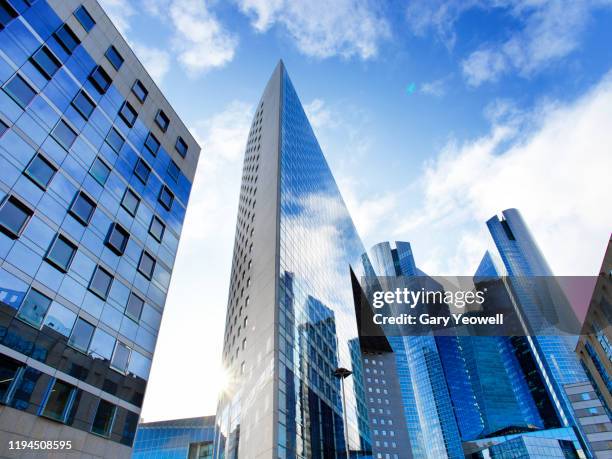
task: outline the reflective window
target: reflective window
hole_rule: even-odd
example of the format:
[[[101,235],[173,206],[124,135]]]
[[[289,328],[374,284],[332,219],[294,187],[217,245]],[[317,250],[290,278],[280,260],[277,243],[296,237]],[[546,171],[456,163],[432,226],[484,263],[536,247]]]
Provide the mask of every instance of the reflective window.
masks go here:
[[[116,410],[116,406],[105,400],[101,399],[100,400],[92,425],[91,432],[106,437],[110,436],[115,415]]]
[[[42,415],[62,422],[66,421],[69,412],[74,401],[75,394],[77,389],[73,386],[60,380],[56,379],[53,384],[53,388],[49,391],[46,403],[42,413]]]
[[[16,238],[19,237],[25,226],[34,212],[14,196],[10,196],[5,199],[0,208],[0,230],[12,238]]]
[[[132,91],[136,96],[140,102],[144,102],[146,99],[148,95],[148,91],[144,85],[141,81],[137,79],[132,87]]]
[[[120,54],[115,47],[111,45],[107,50],[105,54],[106,57],[114,68],[118,71],[122,65],[124,61],[123,57]]]
[[[0,137],[7,131],[9,127],[4,121],[0,119]]]
[[[95,107],[94,103],[86,93],[82,89],[75,97],[72,102],[72,104],[83,117],[86,120],[88,120],[92,113]]]
[[[130,350],[123,342],[117,341],[111,362],[111,367],[120,372],[125,374],[129,362]]]
[[[92,17],[83,5],[81,5],[74,11],[74,15],[87,33],[91,30],[96,23]]]
[[[77,250],[77,246],[70,241],[64,236],[59,233],[52,242],[45,259],[54,266],[63,272],[67,272]]]
[[[106,165],[106,164],[100,157],[96,157],[91,167],[89,172],[96,180],[96,181],[102,185],[104,185],[110,173],[110,167]]]
[[[94,355],[110,361],[113,351],[115,344],[115,338],[101,329],[97,328],[92,339],[89,349],[89,352]]]
[[[142,310],[144,306],[144,302],[142,298],[135,294],[136,293],[131,292],[128,301],[125,311],[126,315],[138,322],[140,318]]]
[[[55,127],[53,131],[53,134],[56,139],[67,150],[71,147],[75,140],[77,135],[75,131],[67,124],[65,120],[61,119]]]
[[[175,148],[180,155],[184,158],[186,155],[188,150],[188,146],[187,144],[182,137],[179,136],[176,141]]]
[[[133,126],[135,121],[137,117],[137,112],[129,102],[125,101],[119,111],[120,117],[131,127]]]
[[[160,192],[158,199],[161,204],[168,210],[172,209],[171,208],[174,197],[172,193],[168,187],[164,185],[161,189]]]
[[[4,29],[4,28],[10,21],[18,16],[17,11],[6,1],[0,1],[0,30]]]
[[[150,152],[155,156],[157,153],[160,146],[160,144],[156,137],[151,133],[150,132],[145,141],[145,145]]]
[[[36,94],[36,92],[19,74],[15,74],[15,76],[5,84],[4,89],[7,93],[20,107],[25,109],[32,100]]]
[[[180,171],[180,170],[177,164],[172,160],[171,160],[168,166],[168,175],[176,182],[178,182]]]
[[[70,55],[74,50],[80,43],[80,41],[76,35],[67,24],[63,24],[53,35],[62,48]]]
[[[18,371],[22,366],[19,362],[8,357],[4,355],[0,355],[0,400],[4,400],[7,394],[17,375]]]
[[[103,299],[106,300],[113,278],[111,274],[101,267],[97,266],[91,278],[89,286],[89,290],[91,291]]]
[[[44,325],[67,337],[69,336],[77,317],[75,313],[57,302],[53,302],[44,320]]]
[[[142,158],[139,158],[134,170],[134,173],[145,185],[147,181],[151,170],[151,169]]]
[[[115,152],[119,153],[125,141],[121,134],[113,127],[112,127],[109,132],[106,138],[106,142],[112,147]]]
[[[121,204],[124,209],[133,216],[135,216],[140,202],[139,198],[131,189],[127,188],[123,197]]]
[[[152,277],[155,265],[155,259],[147,252],[143,250],[139,263],[138,267],[138,271],[142,274],[148,279],[150,280]]]
[[[79,191],[75,196],[69,211],[72,216],[73,216],[84,225],[88,224],[94,211],[96,206],[93,200],[87,196],[83,191]]]
[[[129,238],[129,234],[127,230],[117,223],[112,223],[109,230],[105,243],[110,249],[118,255],[122,255],[124,252]]]
[[[83,319],[79,317],[76,322],[74,326],[68,342],[72,346],[84,352],[86,352],[89,346],[95,327],[91,324]]]
[[[162,241],[165,229],[165,226],[161,220],[157,216],[153,216],[149,229],[149,234],[151,234],[158,242]]]
[[[45,190],[58,169],[40,154],[36,154],[30,162],[24,172],[24,174],[43,190]]]
[[[155,118],[155,121],[162,131],[166,131],[169,125],[170,120],[163,110],[159,110]]]
[[[18,313],[18,317],[37,328],[39,328],[42,323],[43,319],[51,304],[52,300],[35,289],[30,289],[23,301]]]
[[[51,51],[47,46],[44,45],[32,55],[30,59],[33,64],[41,73],[46,79],[50,80],[52,77],[62,65],[60,61]]]
[[[101,66],[96,66],[89,77],[90,81],[100,94],[104,94],[110,86],[112,80],[108,74]]]

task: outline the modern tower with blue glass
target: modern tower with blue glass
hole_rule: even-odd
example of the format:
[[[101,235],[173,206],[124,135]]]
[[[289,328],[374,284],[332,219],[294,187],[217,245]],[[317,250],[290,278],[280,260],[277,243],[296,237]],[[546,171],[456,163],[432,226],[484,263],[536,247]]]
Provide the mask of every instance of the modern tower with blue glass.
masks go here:
[[[62,448],[97,457],[129,457],[139,416],[200,148],[105,13],[94,0],[4,0],[0,2],[0,224],[0,416],[1,455],[19,455],[20,440],[59,440],[51,448]]]
[[[364,457],[370,454],[370,437],[360,349],[351,281],[351,269],[359,280],[364,273],[361,255],[365,251],[284,65],[281,61],[274,71],[257,106],[245,151],[224,341],[223,360],[231,375],[232,383],[220,399],[217,415],[216,458],[293,458]],[[349,370],[353,374],[342,380],[336,377],[339,369]]]

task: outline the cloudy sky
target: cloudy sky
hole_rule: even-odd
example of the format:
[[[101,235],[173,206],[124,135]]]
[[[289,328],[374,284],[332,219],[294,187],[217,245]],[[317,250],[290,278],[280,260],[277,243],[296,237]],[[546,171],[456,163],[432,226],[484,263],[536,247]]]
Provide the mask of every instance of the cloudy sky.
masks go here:
[[[101,0],[102,4],[203,147],[157,347],[143,413],[146,421],[215,414],[220,358],[243,153],[253,109],[277,61],[283,58],[366,246],[382,240],[409,240],[418,264],[431,275],[472,274],[489,242],[483,222],[507,207],[519,207],[556,274],[588,275],[597,272],[612,226],[612,150],[612,0],[411,0],[380,2],[365,0],[335,0],[332,7],[322,0],[132,0]]]

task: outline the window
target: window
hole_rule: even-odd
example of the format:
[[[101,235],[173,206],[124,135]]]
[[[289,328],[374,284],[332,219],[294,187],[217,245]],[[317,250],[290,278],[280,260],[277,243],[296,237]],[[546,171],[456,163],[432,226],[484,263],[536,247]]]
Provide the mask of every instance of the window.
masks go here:
[[[115,152],[119,153],[125,141],[122,135],[112,126],[106,138],[106,141],[111,147]]]
[[[0,208],[0,230],[13,239],[19,237],[25,226],[33,214],[33,211],[25,205],[14,196],[10,196],[5,199]]]
[[[39,153],[34,156],[23,173],[34,182],[38,186],[42,189],[45,190],[49,184],[58,169]]]
[[[76,314],[62,305],[56,302],[54,302],[47,313],[44,322],[43,321],[44,326],[48,327],[65,336],[65,337],[69,337],[71,331],[76,319]]]
[[[7,131],[9,127],[4,121],[0,119],[0,137]]]
[[[43,319],[51,304],[52,300],[48,297],[34,289],[30,289],[23,301],[18,314],[18,317],[37,328],[39,328],[42,323]]]
[[[176,141],[175,148],[180,155],[184,158],[186,155],[188,150],[188,146],[187,144],[182,137],[179,136]]]
[[[112,283],[113,279],[112,275],[100,266],[98,265],[95,270],[90,281],[89,290],[91,291],[104,300],[106,300],[110,287]]]
[[[162,206],[168,210],[172,209],[171,208],[174,197],[172,193],[167,186],[163,185],[161,189],[158,199],[158,200],[162,205]]]
[[[0,0],[0,30],[3,30],[10,21],[18,16],[17,11],[5,0]]]
[[[132,127],[137,117],[137,113],[136,111],[129,102],[125,101],[119,111],[120,117],[125,121],[128,126]]]
[[[132,87],[132,91],[136,96],[141,103],[143,103],[146,99],[148,95],[148,91],[144,85],[141,81],[137,79]]]
[[[92,17],[82,4],[74,11],[74,15],[87,33],[90,31],[96,23]]]
[[[140,202],[140,200],[138,197],[131,189],[127,188],[123,197],[121,204],[124,209],[133,216],[135,216]]]
[[[77,246],[62,235],[58,233],[52,242],[45,259],[50,263],[63,272],[67,272],[77,250]]]
[[[111,45],[107,50],[105,54],[106,57],[114,68],[118,71],[122,65],[124,61],[123,57],[120,54],[115,47]]]
[[[148,150],[149,150],[155,157],[157,153],[160,146],[160,144],[156,137],[151,133],[149,133],[145,141],[145,145]]]
[[[53,35],[56,40],[64,50],[66,53],[71,54],[74,50],[80,43],[80,41],[76,35],[67,24],[63,24]]]
[[[120,372],[124,374],[127,370],[128,362],[129,362],[130,350],[123,342],[117,341],[111,362],[111,367]]]
[[[155,122],[164,133],[167,129],[170,121],[168,117],[163,111],[164,110],[159,110],[155,118]]]
[[[36,92],[24,79],[21,75],[17,74],[4,86],[4,89],[7,93],[21,108],[25,109],[32,100],[36,94]]]
[[[72,104],[85,120],[88,120],[92,113],[95,107],[94,103],[88,95],[81,89],[72,102]]]
[[[56,140],[67,150],[71,147],[75,140],[77,136],[76,132],[68,125],[64,119],[61,119],[55,127],[53,131],[53,134]]]
[[[134,170],[135,175],[145,184],[147,182],[151,169],[142,158],[139,158]]]
[[[155,265],[155,259],[147,252],[143,250],[140,259],[138,266],[138,271],[145,276],[149,280],[152,278]]]
[[[86,352],[88,348],[93,334],[95,329],[93,325],[83,319],[79,317],[74,326],[68,342],[72,346],[83,352]]]
[[[95,357],[102,358],[106,360],[110,361],[114,348],[116,339],[109,334],[105,332],[98,327],[95,332],[91,341],[89,349],[89,353],[94,355]]]
[[[112,80],[108,74],[101,66],[97,66],[92,72],[89,77],[90,81],[100,94],[104,94],[110,86]]]
[[[157,216],[153,216],[149,229],[149,234],[151,234],[158,242],[162,241],[165,229],[165,226],[161,220]]]
[[[180,170],[177,164],[172,160],[171,160],[168,166],[167,170],[169,177],[173,179],[177,183],[179,178],[180,172]]]
[[[49,81],[61,66],[61,62],[55,56],[47,46],[44,45],[34,53],[30,59],[32,63],[42,74]]]
[[[77,389],[73,386],[67,383],[57,379],[53,383],[53,388],[49,391],[44,409],[41,415],[63,422],[65,422],[72,407],[75,397]]]
[[[116,409],[115,405],[105,400],[100,399],[92,425],[91,432],[106,437],[110,436],[115,415]]]
[[[96,157],[90,169],[89,173],[100,185],[104,186],[108,177],[110,173],[110,167],[106,165],[106,164],[100,157]]]
[[[124,253],[127,243],[129,239],[129,234],[127,230],[117,223],[112,223],[109,229],[105,243],[112,251],[118,255],[122,255]]]
[[[144,301],[139,296],[132,292],[131,291],[128,301],[125,312],[127,316],[134,319],[135,321],[139,321],[143,307],[144,307]]]
[[[68,212],[80,222],[86,226],[89,222],[92,216],[95,209],[96,205],[92,199],[87,196],[84,192],[80,191],[75,195],[75,197]]]
[[[15,380],[22,365],[17,361],[4,355],[0,355],[0,400],[6,400],[7,394]]]

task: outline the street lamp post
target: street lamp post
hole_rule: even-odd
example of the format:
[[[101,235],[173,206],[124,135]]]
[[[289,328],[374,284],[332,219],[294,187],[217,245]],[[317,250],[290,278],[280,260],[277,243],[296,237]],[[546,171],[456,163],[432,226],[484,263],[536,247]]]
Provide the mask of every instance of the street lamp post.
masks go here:
[[[340,379],[341,383],[342,396],[343,402],[343,410],[344,432],[345,441],[346,455],[347,459],[350,459],[349,447],[348,438],[348,427],[347,418],[346,401],[344,385],[344,380],[352,374],[351,370],[341,367],[335,369],[334,374],[335,377]]]

